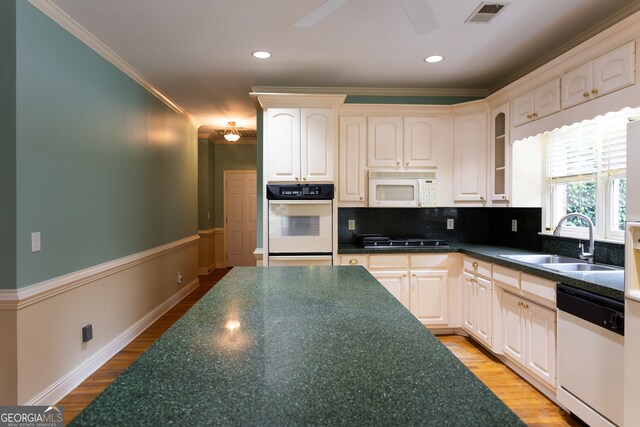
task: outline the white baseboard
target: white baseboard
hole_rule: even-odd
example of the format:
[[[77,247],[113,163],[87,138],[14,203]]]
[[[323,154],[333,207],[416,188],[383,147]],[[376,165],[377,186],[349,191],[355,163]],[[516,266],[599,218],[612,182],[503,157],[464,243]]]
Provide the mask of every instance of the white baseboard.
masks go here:
[[[153,323],[199,286],[199,280],[196,278],[160,305],[146,315],[105,346],[93,356],[73,369],[49,387],[30,400],[21,404],[28,405],[52,405],[59,401],[79,385],[111,358],[125,347]]]

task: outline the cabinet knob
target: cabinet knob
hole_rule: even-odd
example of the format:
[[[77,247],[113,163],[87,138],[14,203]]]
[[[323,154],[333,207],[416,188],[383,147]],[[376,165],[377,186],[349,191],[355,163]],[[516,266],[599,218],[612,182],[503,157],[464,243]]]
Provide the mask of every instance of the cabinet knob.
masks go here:
[[[504,194],[502,197],[503,200],[506,200],[506,196]]]
[[[520,301],[518,301],[518,306],[522,307],[523,305],[524,304]]]
[[[396,162],[396,165],[399,166],[400,166],[400,162]]]
[[[480,200],[483,201],[485,201],[485,198],[482,196],[480,196]]]
[[[593,95],[597,95],[598,94],[598,90],[594,88],[594,90],[593,88],[591,92]]]
[[[404,272],[403,277],[407,277],[407,274],[405,273]]]
[[[307,177],[304,177],[302,178],[304,182],[305,181],[307,180]]]
[[[526,117],[528,118],[526,119],[531,119],[534,117],[530,114],[529,113]]]
[[[409,166],[409,162],[407,162],[404,164],[408,167]]]
[[[539,115],[536,113],[534,113],[532,114],[533,118],[535,118]]]
[[[477,262],[473,262],[472,266],[475,270],[476,269],[478,268],[478,264]]]
[[[585,91],[583,94],[583,97],[588,98],[589,96],[589,92]]]
[[[298,181],[299,181],[299,177],[295,177],[295,180]]]
[[[361,196],[359,197],[360,201],[363,201],[363,196]]]
[[[527,309],[529,308],[528,304],[524,304],[524,308]]]
[[[358,260],[356,259],[350,259],[349,264],[352,265],[358,264]]]
[[[412,274],[414,278],[415,277],[418,275],[415,273]]]

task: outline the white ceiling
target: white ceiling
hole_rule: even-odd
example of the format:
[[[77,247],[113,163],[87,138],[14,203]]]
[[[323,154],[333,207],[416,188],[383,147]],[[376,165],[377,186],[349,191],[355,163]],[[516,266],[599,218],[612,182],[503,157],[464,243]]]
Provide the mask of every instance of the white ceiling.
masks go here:
[[[604,24],[608,25],[640,8],[640,0],[506,0],[509,4],[490,24],[465,24],[465,20],[480,5],[480,0],[428,0],[440,24],[437,30],[418,36],[398,0],[350,0],[316,25],[306,29],[293,28],[293,23],[323,4],[322,0],[50,0],[122,58],[164,94],[200,121],[204,130],[223,127],[228,120],[236,120],[242,128],[255,129],[255,108],[248,94],[253,86],[495,89],[543,58],[564,44]],[[269,50],[274,56],[266,61],[255,60],[250,53],[256,50]],[[435,53],[445,56],[445,62],[427,65],[422,58]]]

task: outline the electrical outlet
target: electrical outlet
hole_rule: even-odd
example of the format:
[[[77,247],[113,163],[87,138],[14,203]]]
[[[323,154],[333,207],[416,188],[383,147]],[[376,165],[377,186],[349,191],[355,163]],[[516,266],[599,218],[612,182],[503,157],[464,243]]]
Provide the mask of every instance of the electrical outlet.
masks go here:
[[[351,219],[349,220],[348,221],[348,230],[351,231],[355,230],[356,226],[355,224],[355,220]]]
[[[454,228],[454,220],[453,218],[449,218],[448,220],[447,218],[447,229],[449,230],[453,230]]]
[[[82,342],[86,342],[90,341],[93,337],[92,324],[87,324],[83,326],[82,327]]]
[[[177,278],[177,282],[178,284],[182,284],[184,280],[184,276],[182,275],[181,271],[178,271]]]
[[[32,252],[37,252],[41,251],[41,233],[39,232],[35,232],[31,233],[31,248]]]
[[[512,219],[511,224],[511,231],[513,232],[517,232],[517,219]]]

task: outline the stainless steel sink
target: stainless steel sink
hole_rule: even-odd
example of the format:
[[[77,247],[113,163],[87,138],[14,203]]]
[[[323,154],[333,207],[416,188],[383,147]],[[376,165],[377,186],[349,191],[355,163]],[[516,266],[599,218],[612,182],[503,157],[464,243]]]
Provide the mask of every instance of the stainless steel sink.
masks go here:
[[[625,271],[622,269],[601,265],[593,264],[589,264],[584,262],[582,263],[547,263],[539,264],[539,266],[554,270],[561,272],[618,272]]]
[[[509,259],[520,262],[538,265],[544,264],[575,263],[581,263],[582,261],[576,258],[569,257],[556,255],[538,254],[528,254],[524,255],[500,255],[501,257]]]

